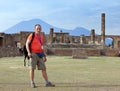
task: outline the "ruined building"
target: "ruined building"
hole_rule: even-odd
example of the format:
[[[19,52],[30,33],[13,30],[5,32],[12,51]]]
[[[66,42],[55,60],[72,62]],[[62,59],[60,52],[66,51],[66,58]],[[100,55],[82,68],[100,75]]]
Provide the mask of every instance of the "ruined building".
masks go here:
[[[96,35],[94,29],[91,29],[91,34],[88,36],[83,35],[77,36],[70,36],[69,33],[62,32],[62,30],[59,31],[61,32],[54,32],[54,29],[52,28],[50,28],[50,33],[48,34],[44,34],[43,32],[45,39],[46,45],[48,49],[48,54],[61,55],[72,55],[72,52],[76,47],[78,51],[79,50],[83,49],[86,50],[87,55],[92,55],[90,56],[99,55],[108,55],[116,56],[120,47],[120,36],[116,35],[106,35],[105,32],[105,13],[102,13],[101,16],[101,35]],[[5,56],[15,56],[20,55],[19,50],[19,48],[22,48],[25,44],[27,36],[32,32],[28,32],[22,31],[20,33],[12,34],[10,34],[0,33],[0,57]],[[108,46],[105,45],[105,38],[109,38],[113,39],[113,41],[112,45],[108,47]]]

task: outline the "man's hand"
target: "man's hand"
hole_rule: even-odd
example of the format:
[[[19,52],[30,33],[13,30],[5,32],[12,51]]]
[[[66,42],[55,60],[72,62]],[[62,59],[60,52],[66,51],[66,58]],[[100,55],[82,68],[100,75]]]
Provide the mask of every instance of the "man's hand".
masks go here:
[[[28,51],[28,55],[31,59],[32,55],[30,52],[29,53]]]
[[[44,62],[48,61],[47,60],[46,56],[44,56],[43,59]]]

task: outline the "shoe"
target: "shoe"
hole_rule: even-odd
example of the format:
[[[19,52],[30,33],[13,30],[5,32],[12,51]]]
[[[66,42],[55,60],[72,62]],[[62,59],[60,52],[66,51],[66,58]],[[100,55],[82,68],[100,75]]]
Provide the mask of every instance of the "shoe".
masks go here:
[[[33,88],[37,87],[35,85],[35,83],[31,83],[31,87]]]
[[[55,87],[55,85],[50,82],[46,84],[46,87]]]

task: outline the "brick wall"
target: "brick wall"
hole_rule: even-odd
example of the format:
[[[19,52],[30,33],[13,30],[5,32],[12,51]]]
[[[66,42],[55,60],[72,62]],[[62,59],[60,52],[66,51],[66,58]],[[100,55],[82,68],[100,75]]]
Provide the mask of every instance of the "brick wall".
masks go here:
[[[110,49],[108,50],[109,49],[105,50],[105,55],[108,56],[118,56],[119,52],[119,50],[117,49]]]
[[[84,49],[84,53],[85,52],[87,56],[118,56],[118,50],[116,49],[86,49],[88,48]],[[73,55],[73,51],[76,50],[75,48],[52,48],[48,49],[47,55],[48,54],[49,55],[55,55],[68,56],[72,56]],[[83,52],[83,48],[79,49],[81,48],[77,48],[77,50],[78,51],[80,51],[76,53],[80,53],[81,54],[80,52]],[[78,55],[80,54],[76,54]]]
[[[7,48],[3,47],[0,47],[0,57],[10,57],[13,56],[11,57],[22,55],[19,53],[19,49],[16,47],[5,47]]]
[[[102,50],[96,49],[84,49],[84,53],[85,52],[87,56],[102,56],[100,55],[109,56],[118,56],[118,51],[120,50],[114,49],[106,49]],[[61,48],[63,49],[59,48],[50,48],[49,50],[48,48],[47,54],[49,55],[53,55],[68,56],[72,56],[73,55],[73,51],[76,50],[75,48]],[[9,57],[14,56],[12,57],[16,56],[20,56],[21,55],[19,51],[19,48],[15,47],[5,47],[7,48],[3,47],[0,47],[0,57]],[[79,52],[76,52],[81,54],[82,51],[83,53],[83,49],[77,48],[77,50]],[[80,54],[76,54],[78,55]]]
[[[56,55],[67,56],[71,56],[72,54],[72,49],[68,48],[50,48],[49,50],[48,48],[47,54],[50,55]]]

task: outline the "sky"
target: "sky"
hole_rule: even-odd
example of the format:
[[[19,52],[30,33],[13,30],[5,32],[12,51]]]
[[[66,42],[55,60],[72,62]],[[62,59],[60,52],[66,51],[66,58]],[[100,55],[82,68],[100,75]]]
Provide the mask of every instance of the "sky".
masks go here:
[[[106,32],[106,34],[111,35],[120,35],[120,0],[2,0],[4,1],[0,2],[0,32],[1,32],[22,21],[27,21],[33,19],[40,19],[56,27],[68,29],[74,29],[77,27],[83,27],[89,30],[94,29],[95,29],[95,33],[100,34],[101,34],[101,14],[104,13],[105,13],[105,22],[106,28],[105,26]]]

